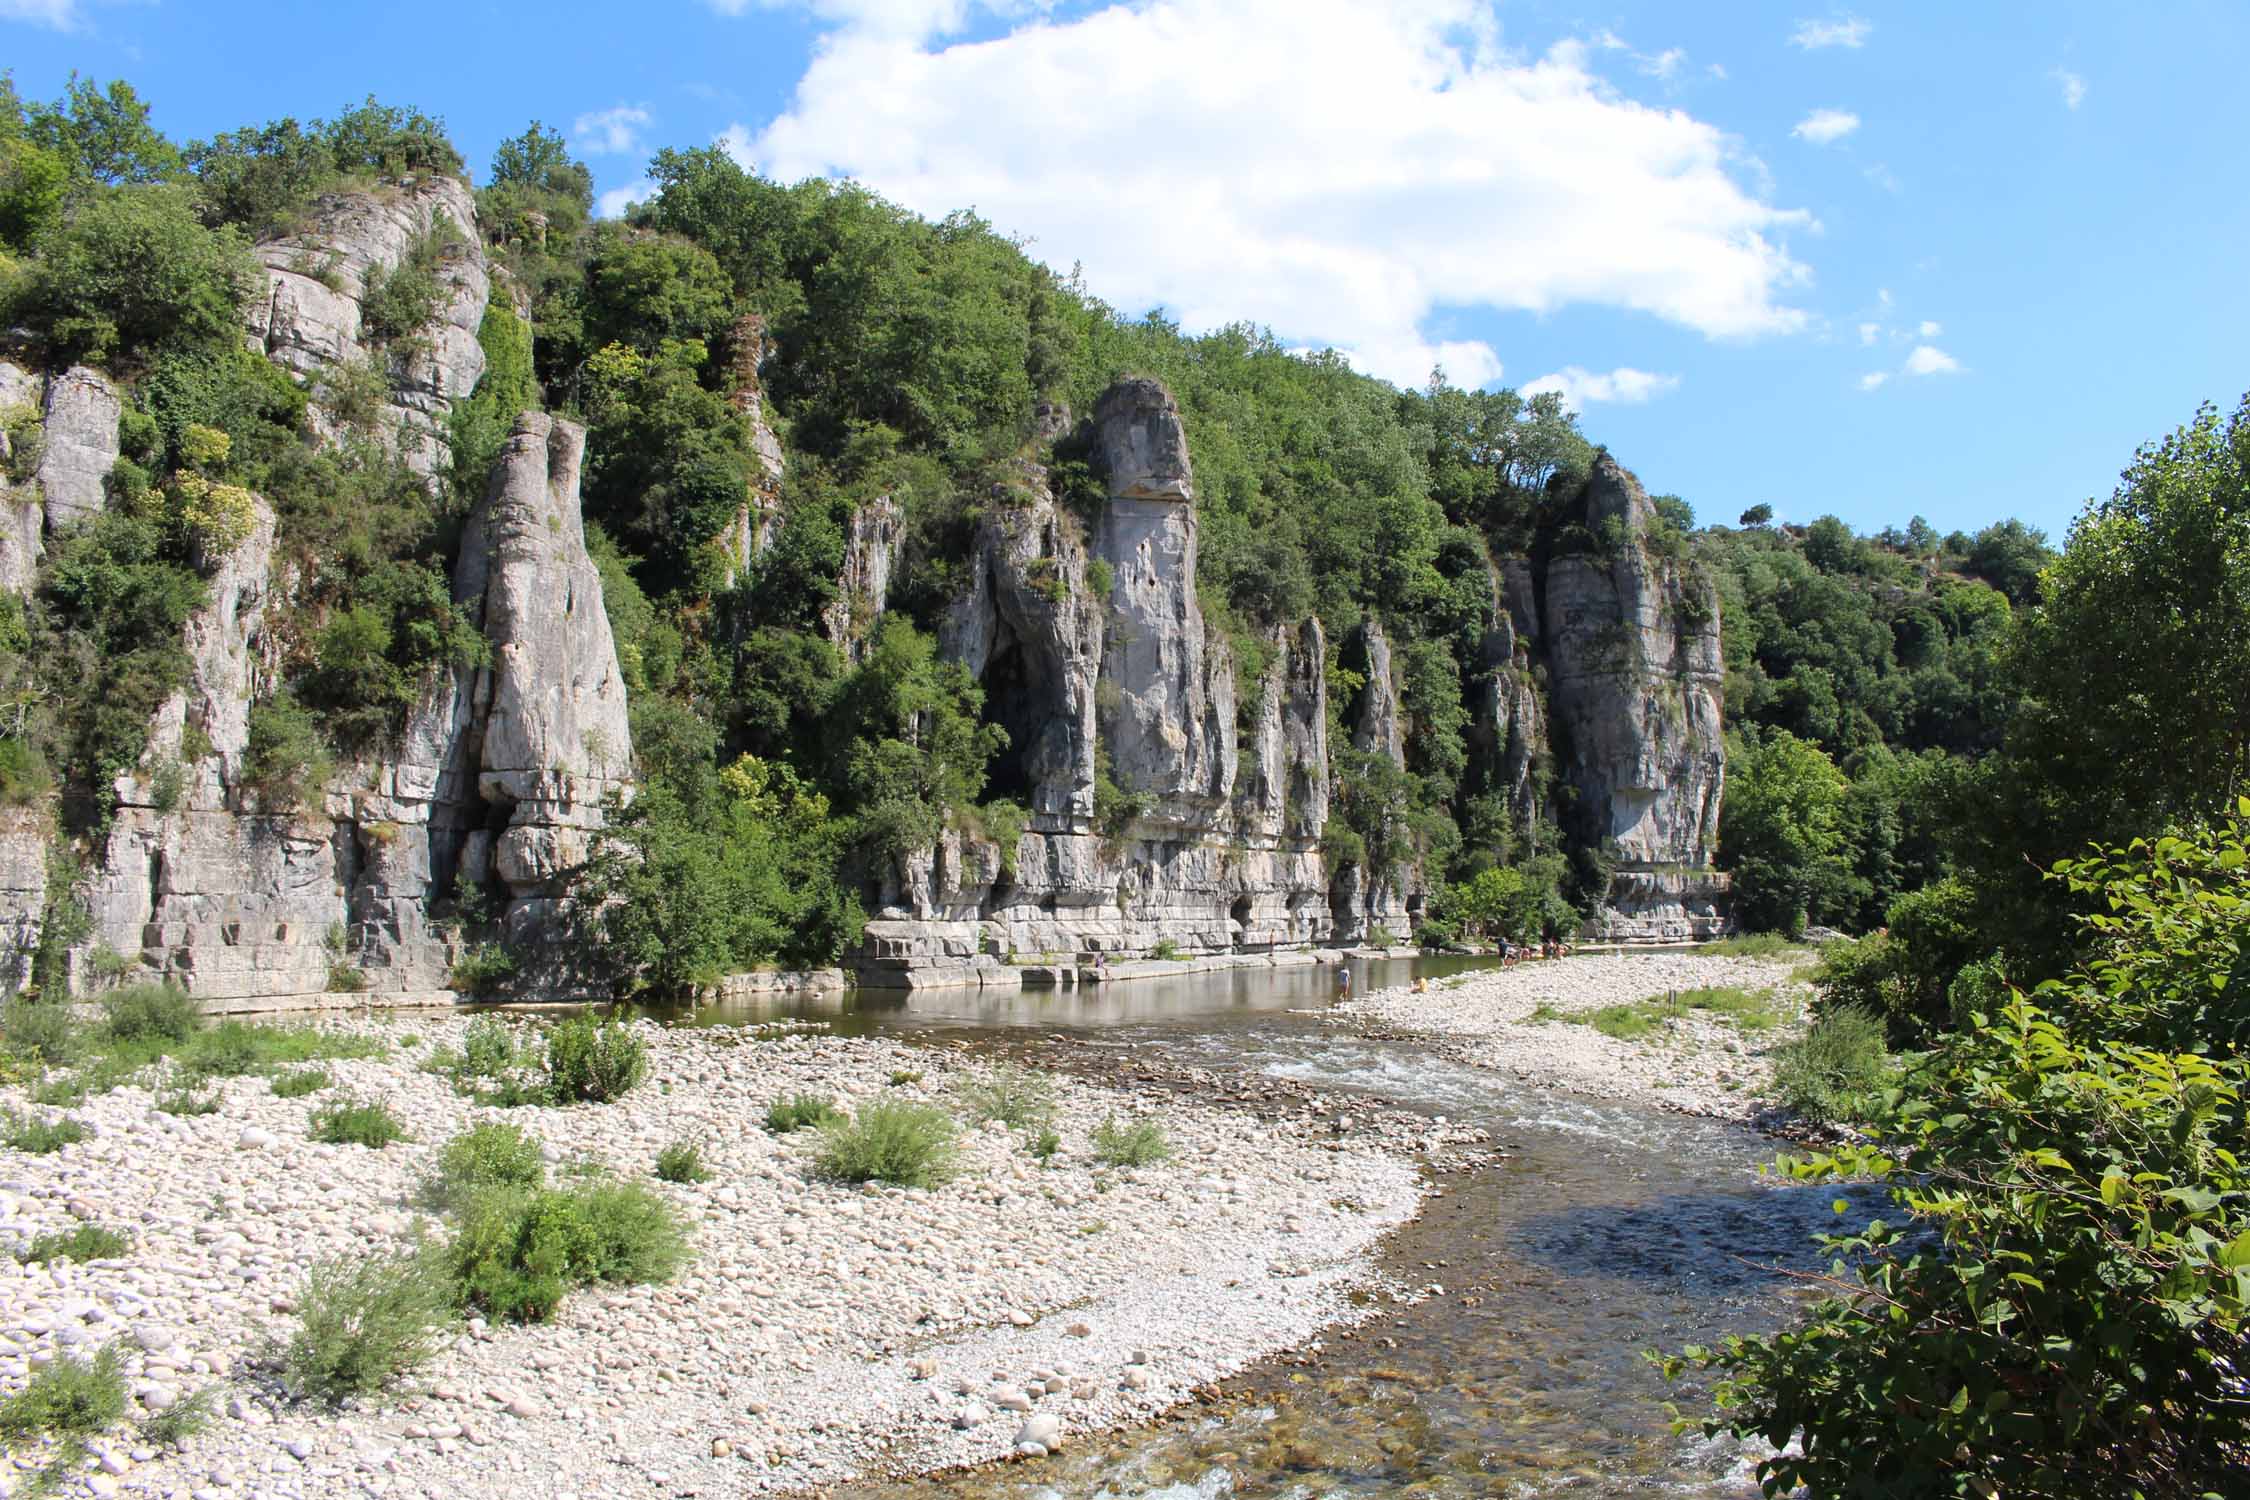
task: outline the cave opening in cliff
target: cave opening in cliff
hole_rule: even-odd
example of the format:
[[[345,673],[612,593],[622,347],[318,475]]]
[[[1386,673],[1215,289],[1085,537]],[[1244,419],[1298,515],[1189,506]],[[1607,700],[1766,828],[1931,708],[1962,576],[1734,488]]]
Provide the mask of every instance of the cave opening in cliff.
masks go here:
[[[988,799],[1003,799],[1033,807],[1038,780],[1032,768],[1032,752],[1041,735],[1051,709],[1021,645],[1012,636],[996,646],[979,682],[985,691],[984,718],[1006,730],[1009,743],[995,754],[988,766],[985,794]]]

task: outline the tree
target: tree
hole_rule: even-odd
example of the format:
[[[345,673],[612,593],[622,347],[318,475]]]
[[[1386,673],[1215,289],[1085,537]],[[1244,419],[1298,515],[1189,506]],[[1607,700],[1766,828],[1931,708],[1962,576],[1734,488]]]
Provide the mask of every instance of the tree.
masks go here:
[[[31,104],[23,112],[30,139],[69,162],[74,175],[108,186],[169,181],[180,175],[183,163],[176,147],[148,123],[148,108],[130,85],[118,79],[103,88],[73,73],[63,98],[50,105]]]
[[[68,214],[66,222],[43,241],[41,254],[30,266],[5,311],[38,331],[57,362],[126,360],[165,348],[213,347],[239,339],[241,311],[258,274],[245,242],[232,228],[209,229],[199,220],[191,193],[175,185],[162,185],[98,191]]]
[[[2037,603],[2040,573],[2055,556],[2047,546],[2044,533],[2011,518],[1978,531],[1970,547],[1966,565],[1967,571],[1996,587],[2018,608]]]
[[[1770,524],[1775,516],[1774,508],[1771,504],[1761,503],[1744,510],[1739,517],[1739,524],[1746,528],[1761,528]]]
[[[1746,928],[1796,933],[1847,899],[1852,876],[1844,840],[1843,818],[1848,782],[1820,748],[1783,730],[1755,740],[1734,740],[1729,756],[1730,781],[1721,819],[1719,864],[1734,873],[1736,916]]]
[[[1667,1370],[1714,1369],[1723,1376],[1707,1428],[1794,1446],[1759,1465],[1768,1494],[1803,1489],[1817,1500],[1978,1496],[2049,1500],[2094,1495],[2188,1497],[2237,1491],[2250,1431],[2240,1372],[2250,1291],[2250,1178],[2237,1154],[2250,1123],[2250,1067],[2242,1060],[2241,922],[2250,894],[2250,799],[2213,830],[2103,852],[2053,872],[2098,909],[2085,934],[2098,959],[2007,1003],[1932,1055],[1912,1091],[1887,1095],[1862,1144],[1783,1163],[1800,1182],[1880,1181],[1901,1218],[1825,1241],[1839,1258],[1829,1295],[1782,1332],[1684,1352]]]

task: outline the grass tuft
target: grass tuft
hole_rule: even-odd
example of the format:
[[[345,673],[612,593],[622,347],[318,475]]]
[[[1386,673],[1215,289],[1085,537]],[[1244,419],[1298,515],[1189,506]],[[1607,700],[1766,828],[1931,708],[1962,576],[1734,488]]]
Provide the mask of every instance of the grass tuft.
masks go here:
[[[404,1126],[384,1103],[346,1096],[323,1106],[313,1114],[310,1124],[310,1139],[325,1144],[352,1144],[378,1150],[408,1138]]]
[[[876,1181],[917,1188],[933,1187],[951,1175],[956,1153],[954,1120],[942,1111],[931,1106],[907,1102],[882,1102],[863,1106],[855,1120],[833,1120],[822,1126],[823,1137],[815,1160],[821,1175],[850,1184]]]
[[[195,1000],[178,987],[168,984],[141,984],[116,991],[103,999],[104,1031],[112,1042],[128,1042],[157,1039],[184,1043],[202,1024],[200,1009]]]
[[[217,1113],[221,1107],[220,1097],[216,1093],[196,1094],[184,1089],[176,1089],[161,1095],[156,1102],[156,1109],[176,1116],[197,1117]]]
[[[503,1123],[486,1123],[455,1136],[441,1151],[438,1170],[424,1186],[425,1199],[440,1209],[457,1209],[481,1192],[492,1187],[534,1188],[545,1182],[545,1163],[538,1143],[518,1127]]]
[[[173,1402],[171,1406],[142,1420],[137,1428],[143,1439],[156,1446],[178,1448],[208,1428],[215,1419],[218,1390],[217,1386],[207,1385]]]
[[[787,1134],[803,1128],[825,1126],[842,1118],[829,1097],[805,1093],[799,1093],[770,1104],[766,1118],[766,1128],[777,1134]]]
[[[1882,1019],[1857,1006],[1839,1006],[1821,1013],[1804,1034],[1775,1049],[1774,1090],[1780,1104],[1809,1121],[1830,1125],[1860,1118],[1892,1073]]]
[[[546,1038],[546,1067],[550,1097],[557,1103],[589,1102],[606,1103],[621,1098],[645,1079],[648,1067],[645,1043],[625,1024],[613,1021],[597,1023],[591,1016],[578,1016],[560,1023]]]
[[[686,1234],[670,1205],[643,1184],[597,1179],[566,1189],[493,1186],[475,1194],[461,1207],[461,1228],[446,1252],[449,1274],[458,1300],[496,1319],[538,1323],[551,1317],[569,1288],[598,1282],[639,1283],[668,1281],[686,1257]]]
[[[0,1111],[0,1143],[13,1150],[31,1154],[48,1154],[85,1140],[90,1132],[82,1122],[68,1118],[52,1121]]]
[[[961,1084],[958,1091],[963,1107],[972,1118],[981,1121],[998,1121],[1013,1129],[1042,1129],[1052,1124],[1056,1110],[1056,1091],[1053,1079],[1048,1074],[1004,1064]]]
[[[60,1352],[53,1361],[33,1373],[27,1385],[0,1403],[0,1440],[12,1444],[43,1436],[83,1438],[105,1430],[123,1419],[127,1392],[122,1371],[122,1353],[118,1346],[110,1343],[89,1359]]]
[[[271,1081],[270,1090],[275,1097],[286,1098],[302,1097],[327,1088],[333,1081],[329,1073],[320,1068],[309,1068],[276,1075]]]
[[[709,1180],[713,1174],[702,1156],[699,1143],[682,1140],[670,1143],[659,1152],[655,1164],[655,1175],[661,1180],[677,1184],[699,1183]]]
[[[1141,1166],[1167,1159],[1172,1155],[1172,1148],[1161,1126],[1152,1121],[1138,1120],[1127,1124],[1110,1115],[1093,1132],[1092,1141],[1096,1158],[1104,1164],[1125,1167]]]
[[[15,1257],[21,1263],[64,1261],[88,1262],[123,1258],[130,1249],[130,1240],[123,1233],[93,1224],[80,1224],[68,1230],[42,1234],[32,1239]]]

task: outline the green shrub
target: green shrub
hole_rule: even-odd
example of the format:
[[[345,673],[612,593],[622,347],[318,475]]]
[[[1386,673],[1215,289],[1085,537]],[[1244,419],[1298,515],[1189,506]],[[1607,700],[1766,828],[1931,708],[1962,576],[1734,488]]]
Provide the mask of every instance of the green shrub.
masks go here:
[[[66,1003],[42,1002],[15,996],[0,1007],[0,1037],[11,1054],[25,1061],[50,1067],[66,1065],[80,1052],[82,1041],[79,1028]]]
[[[918,1069],[899,1069],[892,1071],[889,1077],[889,1085],[893,1087],[905,1087],[921,1082],[925,1076],[923,1071]]]
[[[1805,1033],[1776,1049],[1773,1086],[1779,1104],[1815,1123],[1840,1123],[1862,1117],[1889,1076],[1884,1024],[1869,1011],[1849,1005],[1823,1010]]]
[[[313,714],[285,692],[252,707],[249,720],[249,737],[243,765],[244,778],[263,810],[277,812],[294,811],[318,796],[331,768],[326,745]]]
[[[485,993],[498,989],[514,977],[520,966],[517,957],[501,943],[486,942],[469,947],[454,961],[448,979],[449,987],[471,994]]]
[[[168,984],[142,984],[115,991],[102,1000],[106,1033],[111,1040],[127,1042],[153,1038],[183,1042],[200,1027],[202,1018],[197,1002],[176,986]]]
[[[280,1356],[283,1384],[297,1396],[336,1405],[348,1398],[374,1395],[439,1352],[452,1319],[451,1288],[436,1258],[426,1252],[407,1256],[345,1256],[322,1262],[312,1270],[298,1299],[298,1326]]]
[[[1627,1002],[1605,1006],[1573,1017],[1605,1036],[1619,1040],[1636,1040],[1654,1030],[1660,1019],[1641,1003]]]
[[[1767,958],[1793,956],[1807,951],[1804,944],[1793,942],[1782,933],[1769,931],[1744,934],[1700,945],[1695,951],[1711,956],[1753,958]]]
[[[309,1134],[314,1141],[327,1144],[352,1144],[379,1150],[408,1137],[404,1126],[386,1106],[378,1101],[364,1101],[346,1096],[323,1106],[312,1115]]]
[[[387,1041],[379,1036],[347,1032],[332,1032],[304,1026],[264,1026],[227,1019],[196,1032],[176,1050],[184,1074],[190,1078],[251,1076],[283,1067],[330,1059],[383,1057],[389,1051]]]
[[[196,1094],[184,1089],[176,1089],[159,1096],[156,1106],[160,1111],[177,1116],[203,1116],[215,1113],[221,1108],[221,1099],[215,1094]]]
[[[447,1253],[451,1278],[461,1302],[497,1319],[520,1322],[546,1321],[571,1287],[599,1282],[638,1283],[668,1280],[686,1256],[685,1233],[669,1205],[643,1185],[598,1180],[567,1189],[494,1187],[473,1195],[462,1208],[461,1227]]]
[[[68,1230],[41,1234],[16,1253],[17,1260],[23,1263],[68,1260],[84,1262],[122,1258],[130,1248],[130,1240],[120,1232],[92,1224],[79,1224]]]
[[[210,1426],[216,1415],[218,1387],[207,1385],[177,1400],[163,1411],[144,1418],[137,1429],[144,1440],[160,1447],[178,1448]]]
[[[1124,1124],[1110,1115],[1093,1131],[1092,1142],[1096,1158],[1104,1164],[1125,1167],[1141,1166],[1168,1159],[1173,1153],[1162,1126],[1153,1121],[1139,1120]]]
[[[954,1166],[956,1125],[950,1116],[933,1107],[909,1102],[881,1102],[863,1106],[854,1120],[832,1120],[822,1126],[822,1139],[815,1160],[817,1169],[828,1178],[851,1183],[878,1181],[909,1187],[932,1187],[950,1176]]]
[[[0,1403],[0,1438],[12,1446],[43,1436],[84,1437],[106,1430],[123,1419],[127,1393],[122,1370],[122,1352],[116,1343],[103,1346],[90,1360],[65,1352],[32,1374],[29,1384]]]
[[[829,1096],[800,1093],[770,1104],[766,1118],[766,1128],[777,1134],[787,1134],[803,1128],[825,1126],[842,1118]]]
[[[48,1154],[85,1140],[90,1132],[80,1121],[68,1118],[52,1122],[37,1118],[19,1116],[11,1111],[0,1112],[0,1143],[13,1150],[31,1154]]]
[[[712,1174],[702,1156],[700,1146],[693,1141],[674,1141],[661,1150],[655,1162],[655,1175],[661,1180],[674,1183],[699,1183],[709,1180]]]
[[[563,1022],[549,1032],[546,1042],[546,1066],[551,1097],[557,1102],[614,1102],[640,1083],[647,1074],[646,1044],[627,1025],[616,1022],[597,1023],[591,1016],[577,1016]]]
[[[425,1186],[425,1197],[439,1208],[457,1208],[482,1190],[496,1186],[526,1188],[539,1187],[545,1180],[545,1166],[539,1144],[514,1125],[486,1122],[456,1136],[444,1146],[436,1173]]]
[[[1044,1166],[1060,1151],[1061,1137],[1052,1127],[1042,1129],[1027,1145],[1028,1152]]]
[[[1149,958],[1159,961],[1179,961],[1184,957],[1176,942],[1167,937],[1159,940],[1149,951]]]
[[[1056,1092],[1053,1078],[1037,1071],[1004,1064],[962,1084],[958,1090],[962,1105],[972,1118],[979,1121],[999,1121],[1013,1129],[1042,1128],[1052,1123],[1056,1110]]]
[[[274,1096],[284,1098],[302,1097],[322,1090],[331,1084],[332,1078],[324,1069],[310,1068],[278,1075],[271,1080],[270,1089]]]
[[[434,1053],[423,1066],[450,1076],[457,1091],[470,1095],[483,1105],[514,1107],[545,1102],[550,1094],[542,1052],[535,1030],[514,1025],[497,1015],[486,1015],[473,1020],[465,1032],[461,1053]]]

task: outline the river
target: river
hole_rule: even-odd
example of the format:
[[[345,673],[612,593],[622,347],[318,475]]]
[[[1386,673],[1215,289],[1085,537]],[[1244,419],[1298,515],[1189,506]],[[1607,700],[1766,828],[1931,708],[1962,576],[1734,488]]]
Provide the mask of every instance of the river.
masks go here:
[[[786,1014],[826,1020],[841,1032],[966,1041],[1001,1050],[1035,1030],[1099,1057],[1108,1052],[1300,1081],[1487,1130],[1502,1158],[1440,1179],[1441,1191],[1386,1258],[1394,1277],[1444,1290],[1328,1337],[1319,1347],[1245,1373],[1220,1395],[1153,1427],[1090,1441],[1059,1457],[968,1474],[848,1490],[869,1497],[1296,1497],[1418,1494],[1435,1497],[1756,1496],[1749,1458],[1736,1444],[1672,1432],[1665,1402],[1700,1410],[1697,1391],[1670,1389],[1642,1354],[1772,1325],[1785,1315],[1791,1282],[1774,1267],[1818,1268],[1813,1234],[1834,1224],[1833,1192],[1772,1185],[1759,1176],[1776,1145],[1743,1128],[1546,1090],[1444,1060],[1412,1043],[1367,1040],[1320,1018],[1339,990],[1332,967],[1196,974],[1073,990],[877,992],[698,1011],[689,1024],[739,1024]],[[1443,959],[1354,962],[1354,994],[1477,962]]]

